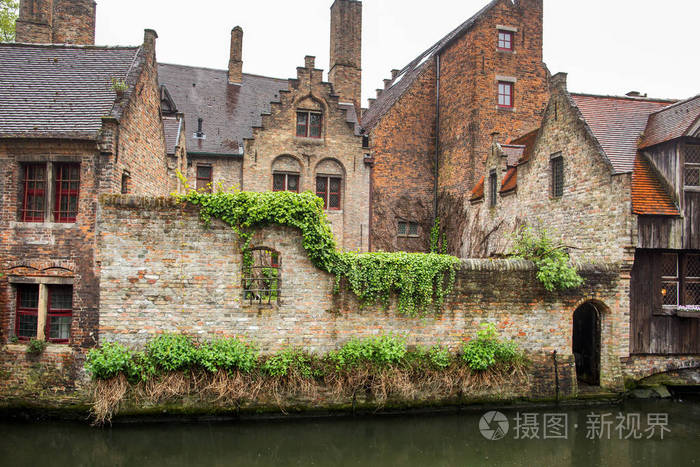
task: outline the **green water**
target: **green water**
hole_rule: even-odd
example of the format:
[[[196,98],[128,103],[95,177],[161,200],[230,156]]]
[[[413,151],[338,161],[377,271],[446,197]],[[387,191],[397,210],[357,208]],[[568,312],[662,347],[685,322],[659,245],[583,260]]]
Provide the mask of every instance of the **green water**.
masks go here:
[[[304,420],[250,421],[186,424],[177,423],[116,425],[108,429],[95,429],[85,425],[68,423],[22,423],[0,420],[0,465],[7,466],[238,466],[311,466],[428,466],[585,466],[606,465],[620,467],[636,465],[651,466],[683,466],[700,465],[700,402],[647,401],[616,406],[599,406],[564,410],[553,408],[545,410],[501,410],[510,425],[505,438],[496,441],[486,440],[479,429],[479,422],[485,411],[467,412],[446,415],[392,416]],[[621,439],[614,420],[620,412],[625,417],[639,415],[642,430],[647,429],[648,414],[668,414],[668,423],[658,425],[651,439],[646,439],[650,432],[644,433],[644,439]],[[566,415],[568,433],[565,439],[542,439],[544,414]],[[592,414],[611,414],[610,439],[586,428]],[[515,439],[516,433],[522,435],[526,419],[524,412],[529,414],[530,426],[538,425],[537,439]],[[548,430],[549,436],[562,434],[560,426]],[[515,428],[517,411],[521,415],[520,430]],[[668,429],[661,440],[660,425]]]

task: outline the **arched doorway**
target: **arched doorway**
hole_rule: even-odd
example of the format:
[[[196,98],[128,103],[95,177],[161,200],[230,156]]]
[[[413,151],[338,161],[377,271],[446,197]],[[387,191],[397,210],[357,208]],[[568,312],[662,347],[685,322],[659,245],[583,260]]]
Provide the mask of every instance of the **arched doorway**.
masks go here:
[[[581,382],[596,386],[600,384],[601,317],[599,309],[592,302],[587,302],[578,307],[574,312],[573,321],[573,334],[572,338],[577,378]]]

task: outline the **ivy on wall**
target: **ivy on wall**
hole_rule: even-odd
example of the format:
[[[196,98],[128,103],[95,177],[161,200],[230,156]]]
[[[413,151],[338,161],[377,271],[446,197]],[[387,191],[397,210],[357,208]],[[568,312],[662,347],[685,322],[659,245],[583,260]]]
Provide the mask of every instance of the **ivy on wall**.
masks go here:
[[[455,271],[460,259],[449,255],[409,253],[360,253],[339,251],[324,212],[322,200],[311,192],[298,193],[286,192],[249,192],[241,191],[206,193],[190,190],[186,194],[176,195],[180,201],[198,206],[202,220],[208,225],[212,218],[219,219],[229,225],[240,237],[244,268],[252,267],[252,256],[250,252],[252,235],[255,230],[272,225],[290,226],[300,230],[303,238],[302,244],[312,263],[320,269],[336,276],[336,287],[345,284],[355,293],[363,304],[380,303],[387,306],[392,293],[398,294],[398,309],[400,313],[412,316],[426,313],[432,309],[438,310],[454,284]]]

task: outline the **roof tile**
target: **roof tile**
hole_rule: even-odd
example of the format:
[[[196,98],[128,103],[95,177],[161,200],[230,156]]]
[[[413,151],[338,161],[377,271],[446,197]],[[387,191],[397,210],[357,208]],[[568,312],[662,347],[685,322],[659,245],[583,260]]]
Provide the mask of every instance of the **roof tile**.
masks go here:
[[[652,114],[649,118],[647,126],[639,146],[641,148],[648,147],[688,135],[689,131],[693,128],[700,118],[700,95],[694,97],[672,105]]]
[[[679,216],[680,213],[671,196],[666,192],[654,173],[649,163],[643,156],[637,155],[634,162],[634,170],[632,178],[632,213],[640,215],[652,215]]]

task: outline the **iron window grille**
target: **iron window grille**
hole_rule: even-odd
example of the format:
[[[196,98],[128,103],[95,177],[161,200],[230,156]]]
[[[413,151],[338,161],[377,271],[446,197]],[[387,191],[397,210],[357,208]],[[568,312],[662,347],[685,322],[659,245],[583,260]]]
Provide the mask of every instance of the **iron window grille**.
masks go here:
[[[300,175],[295,173],[273,173],[273,191],[284,191],[299,192],[299,181]]]
[[[323,199],[324,205],[324,209],[329,210],[341,210],[341,189],[342,181],[340,177],[322,176],[317,176],[316,183],[316,195]]]
[[[419,232],[418,223],[414,222],[406,221],[398,221],[398,237],[419,237]]]
[[[77,164],[59,164],[55,165],[56,179],[55,205],[54,218],[56,222],[75,222],[78,210],[80,178],[80,166]]]
[[[43,222],[44,220],[46,197],[46,185],[47,181],[46,176],[46,164],[28,164],[23,166],[23,199],[21,211],[21,220],[24,222]]]
[[[321,138],[322,128],[322,113],[309,111],[298,111],[297,115],[296,136],[300,137]]]
[[[492,169],[489,173],[489,203],[491,207],[495,207],[497,203],[497,177],[496,170]]]
[[[661,287],[662,305],[666,307],[689,306],[700,306],[700,254],[692,253],[663,253],[661,256]]]
[[[700,188],[700,144],[685,144],[685,156],[684,179],[684,186],[687,188]]]
[[[280,266],[280,256],[278,252],[269,248],[261,247],[250,250],[253,262],[248,271],[244,271],[243,284],[243,299],[251,304],[264,304],[268,305],[279,302],[280,298],[281,283]]]
[[[499,30],[498,33],[498,41],[497,46],[499,50],[509,51],[513,51],[513,32],[509,31]]]
[[[564,163],[563,158],[560,154],[555,156],[550,159],[551,171],[551,193],[554,198],[559,198],[563,196],[564,188]]]
[[[514,90],[514,86],[512,82],[498,81],[498,103],[499,107],[508,108],[513,108]]]
[[[207,193],[212,193],[212,167],[208,165],[197,165],[196,170],[196,190]]]

